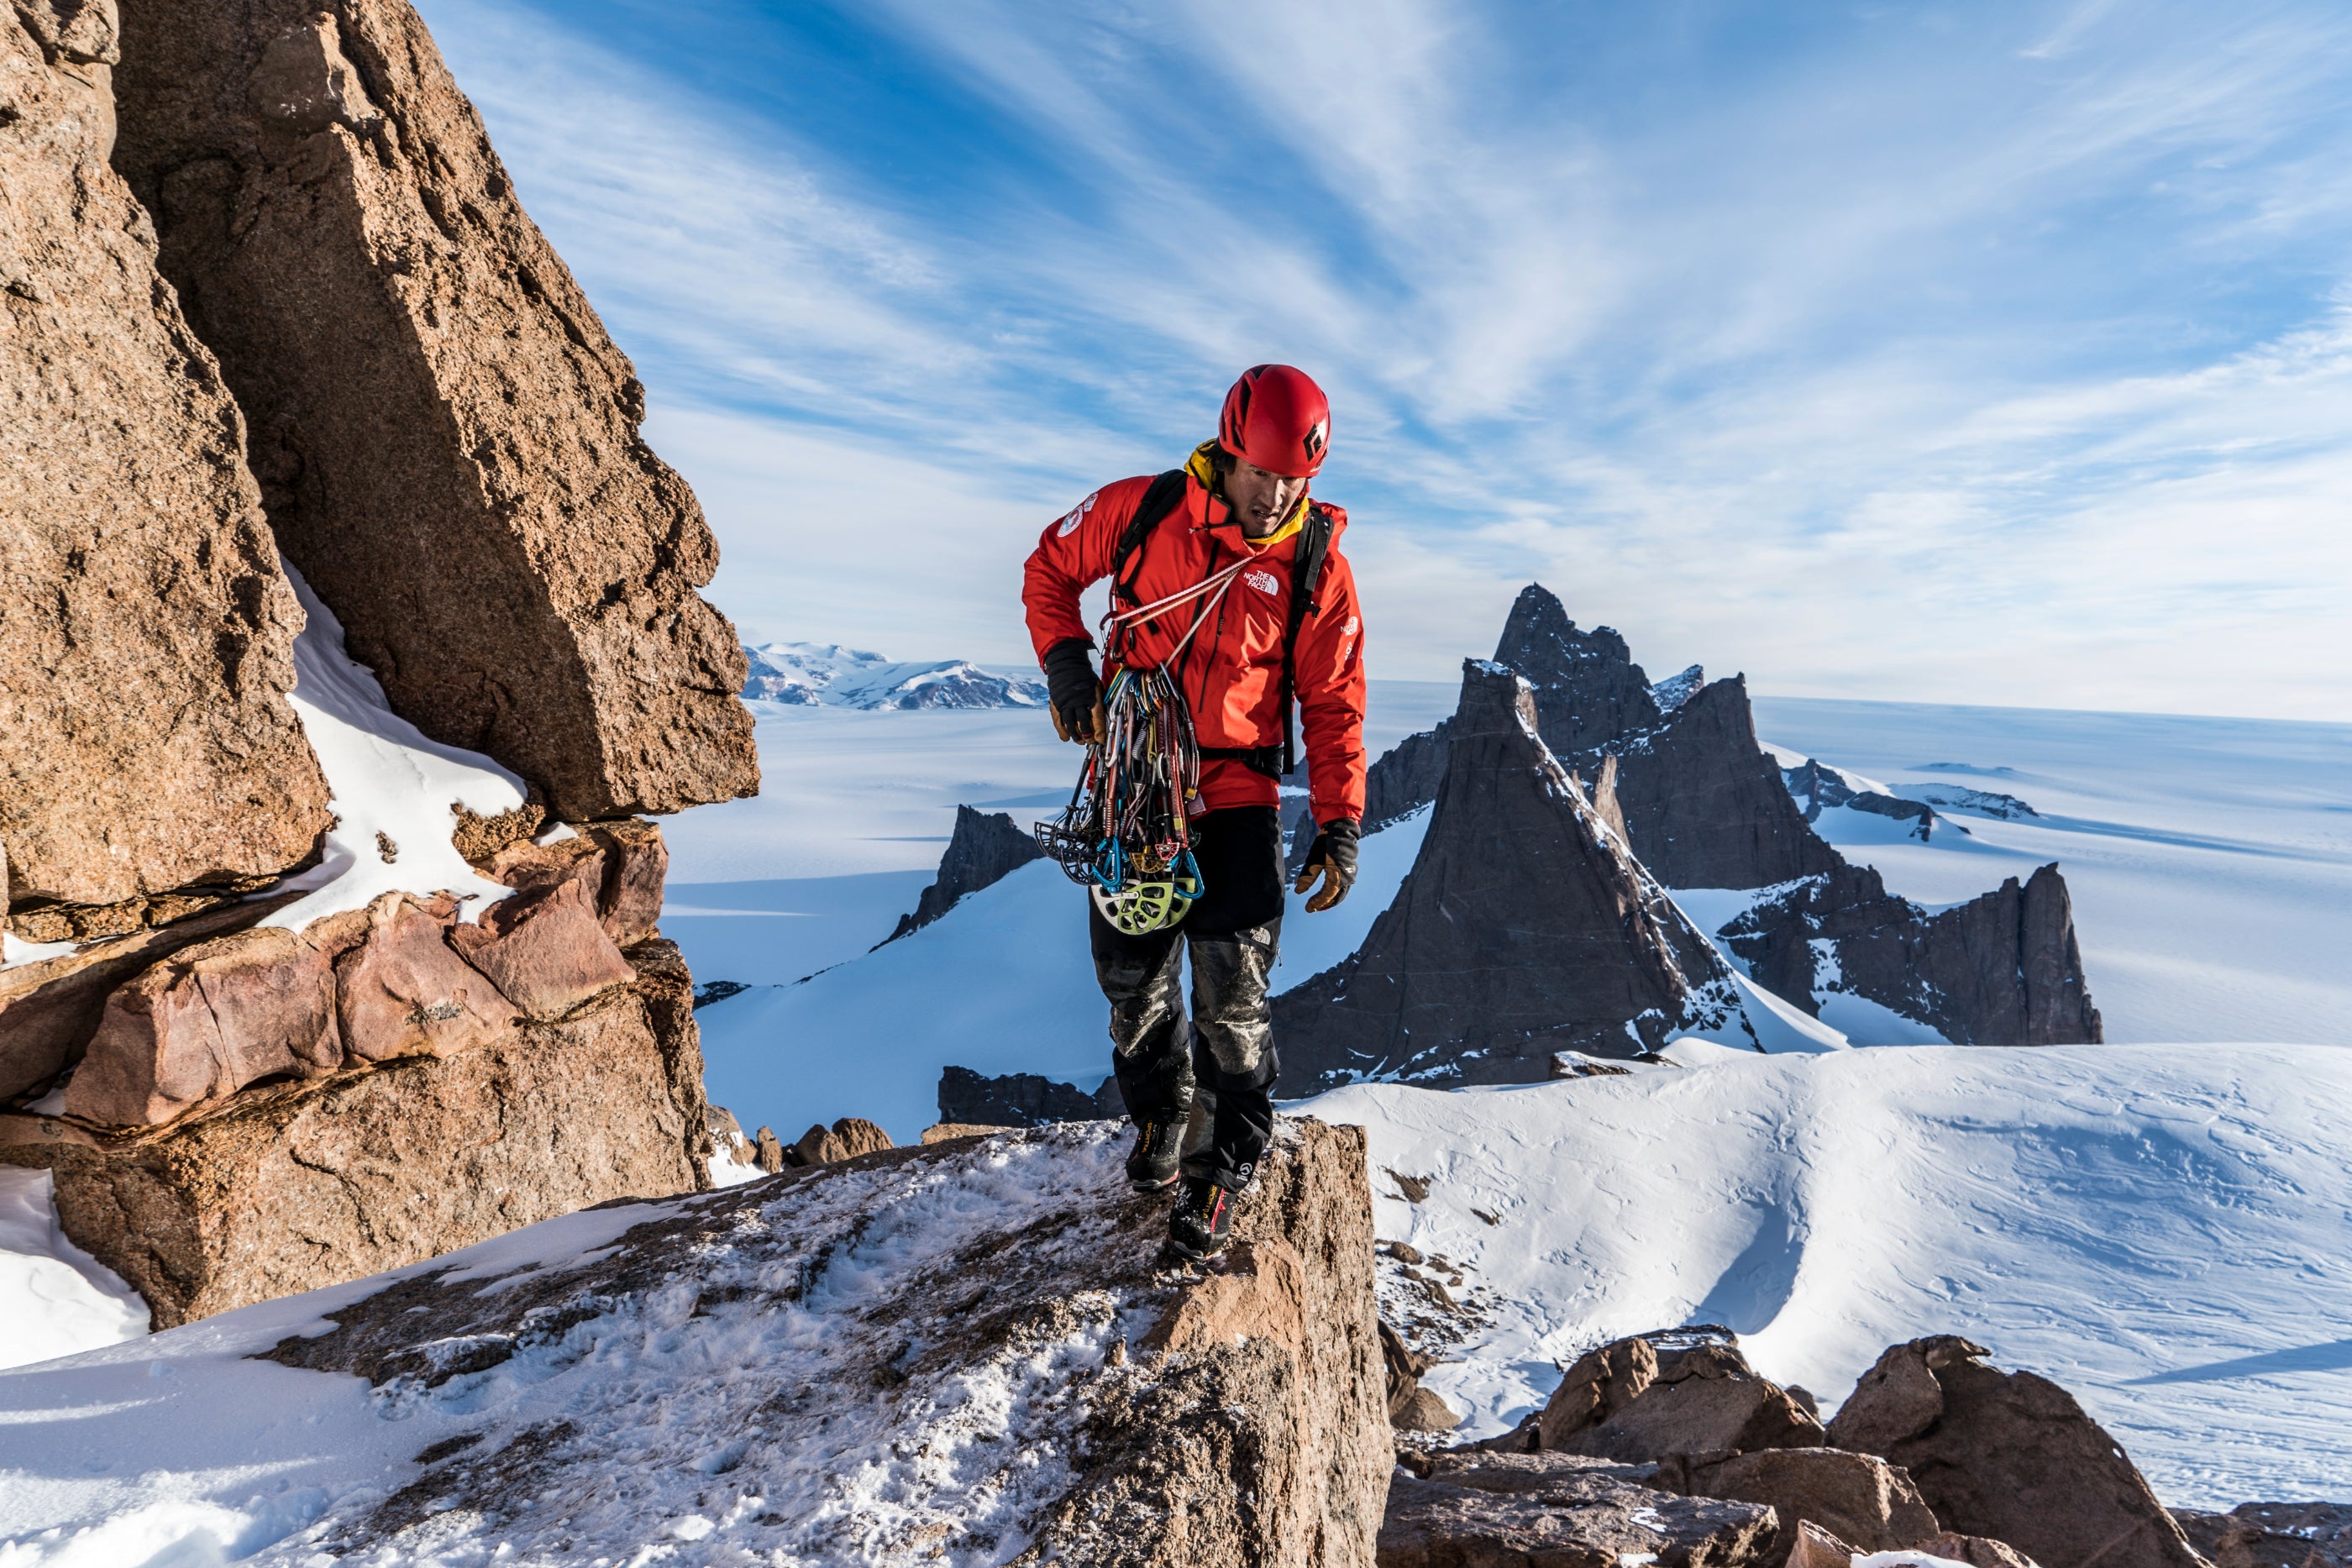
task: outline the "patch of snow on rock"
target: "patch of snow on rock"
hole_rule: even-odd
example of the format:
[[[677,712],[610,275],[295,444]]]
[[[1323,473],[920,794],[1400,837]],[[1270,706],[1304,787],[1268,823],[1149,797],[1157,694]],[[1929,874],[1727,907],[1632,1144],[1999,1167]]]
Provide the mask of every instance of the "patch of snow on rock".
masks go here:
[[[524,781],[486,756],[434,741],[392,710],[373,674],[348,656],[341,623],[289,564],[286,571],[309,619],[294,650],[299,681],[290,699],[330,785],[336,824],[328,831],[322,863],[282,884],[307,895],[276,913],[267,923],[294,931],[324,915],[362,907],[385,892],[451,893],[464,899],[462,918],[468,920],[511,891],[478,874],[453,846],[454,805],[490,817],[524,804]]]
[[[38,1363],[137,1337],[148,1333],[149,1312],[143,1301],[122,1280],[67,1240],[56,1218],[51,1175],[47,1170],[0,1166],[0,1368]]]

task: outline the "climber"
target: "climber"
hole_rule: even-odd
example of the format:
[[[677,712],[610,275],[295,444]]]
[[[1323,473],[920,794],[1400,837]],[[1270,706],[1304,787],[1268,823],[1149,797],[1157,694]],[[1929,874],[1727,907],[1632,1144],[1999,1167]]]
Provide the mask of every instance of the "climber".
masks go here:
[[[1178,470],[1114,482],[1047,527],[1025,567],[1024,602],[1058,734],[1090,742],[1103,721],[1104,682],[1117,670],[1164,670],[1189,708],[1201,755],[1198,797],[1190,806],[1198,897],[1162,925],[1158,912],[1116,925],[1090,900],[1090,940],[1097,978],[1109,1003],[1113,1066],[1137,1136],[1126,1170],[1138,1190],[1159,1190],[1183,1179],[1171,1218],[1170,1249],[1194,1260],[1220,1250],[1273,1130],[1270,1091],[1278,1074],[1268,991],[1283,912],[1285,869],[1278,779],[1296,767],[1289,710],[1294,698],[1302,722],[1314,836],[1296,887],[1311,913],[1334,907],[1353,884],[1365,791],[1361,625],[1352,571],[1337,547],[1346,514],[1307,495],[1328,451],[1328,401],[1310,377],[1285,364],[1248,370],[1226,394],[1216,433]],[[1084,589],[1113,579],[1105,672],[1098,677],[1078,602]],[[1184,949],[1192,961],[1190,1022],[1178,979]]]

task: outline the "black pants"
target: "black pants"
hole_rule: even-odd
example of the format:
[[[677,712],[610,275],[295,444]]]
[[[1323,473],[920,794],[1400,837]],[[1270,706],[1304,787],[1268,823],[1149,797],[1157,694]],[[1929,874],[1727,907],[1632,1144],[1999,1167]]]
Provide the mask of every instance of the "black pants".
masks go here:
[[[1194,855],[1204,883],[1204,892],[1181,924],[1137,937],[1119,933],[1089,904],[1090,940],[1098,980],[1109,1003],[1115,1071],[1128,1112],[1134,1121],[1186,1121],[1182,1172],[1237,1189],[1247,1186],[1272,1137],[1271,1089],[1280,1069],[1271,1033],[1268,979],[1276,956],[1285,888],[1279,812],[1270,806],[1213,811],[1199,818]],[[1187,947],[1192,958],[1192,1019],[1188,1020],[1178,974]]]

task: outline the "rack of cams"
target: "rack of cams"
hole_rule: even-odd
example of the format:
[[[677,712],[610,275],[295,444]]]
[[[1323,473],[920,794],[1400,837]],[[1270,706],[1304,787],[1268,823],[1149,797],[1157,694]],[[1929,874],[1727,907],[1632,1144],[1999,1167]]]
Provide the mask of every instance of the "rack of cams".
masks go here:
[[[1141,935],[1181,922],[1203,888],[1192,853],[1189,808],[1198,790],[1199,753],[1190,716],[1181,692],[1164,671],[1120,669],[1112,678],[1104,700],[1102,730],[1090,744],[1070,802],[1057,819],[1034,825],[1035,841],[1073,881],[1087,886],[1106,921],[1126,935]]]

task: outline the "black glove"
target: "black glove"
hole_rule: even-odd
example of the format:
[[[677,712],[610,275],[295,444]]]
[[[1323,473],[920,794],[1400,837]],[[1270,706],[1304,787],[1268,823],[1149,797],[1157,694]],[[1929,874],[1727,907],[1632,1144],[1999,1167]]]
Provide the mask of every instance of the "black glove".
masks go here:
[[[1305,894],[1320,872],[1324,884],[1306,904],[1309,914],[1328,910],[1342,901],[1355,882],[1360,828],[1357,820],[1340,819],[1324,825],[1314,840],[1293,891]]]
[[[1045,655],[1042,665],[1047,680],[1050,707],[1057,733],[1065,740],[1090,741],[1100,734],[1101,688],[1091,661],[1091,644],[1084,638],[1067,638],[1053,645]]]

